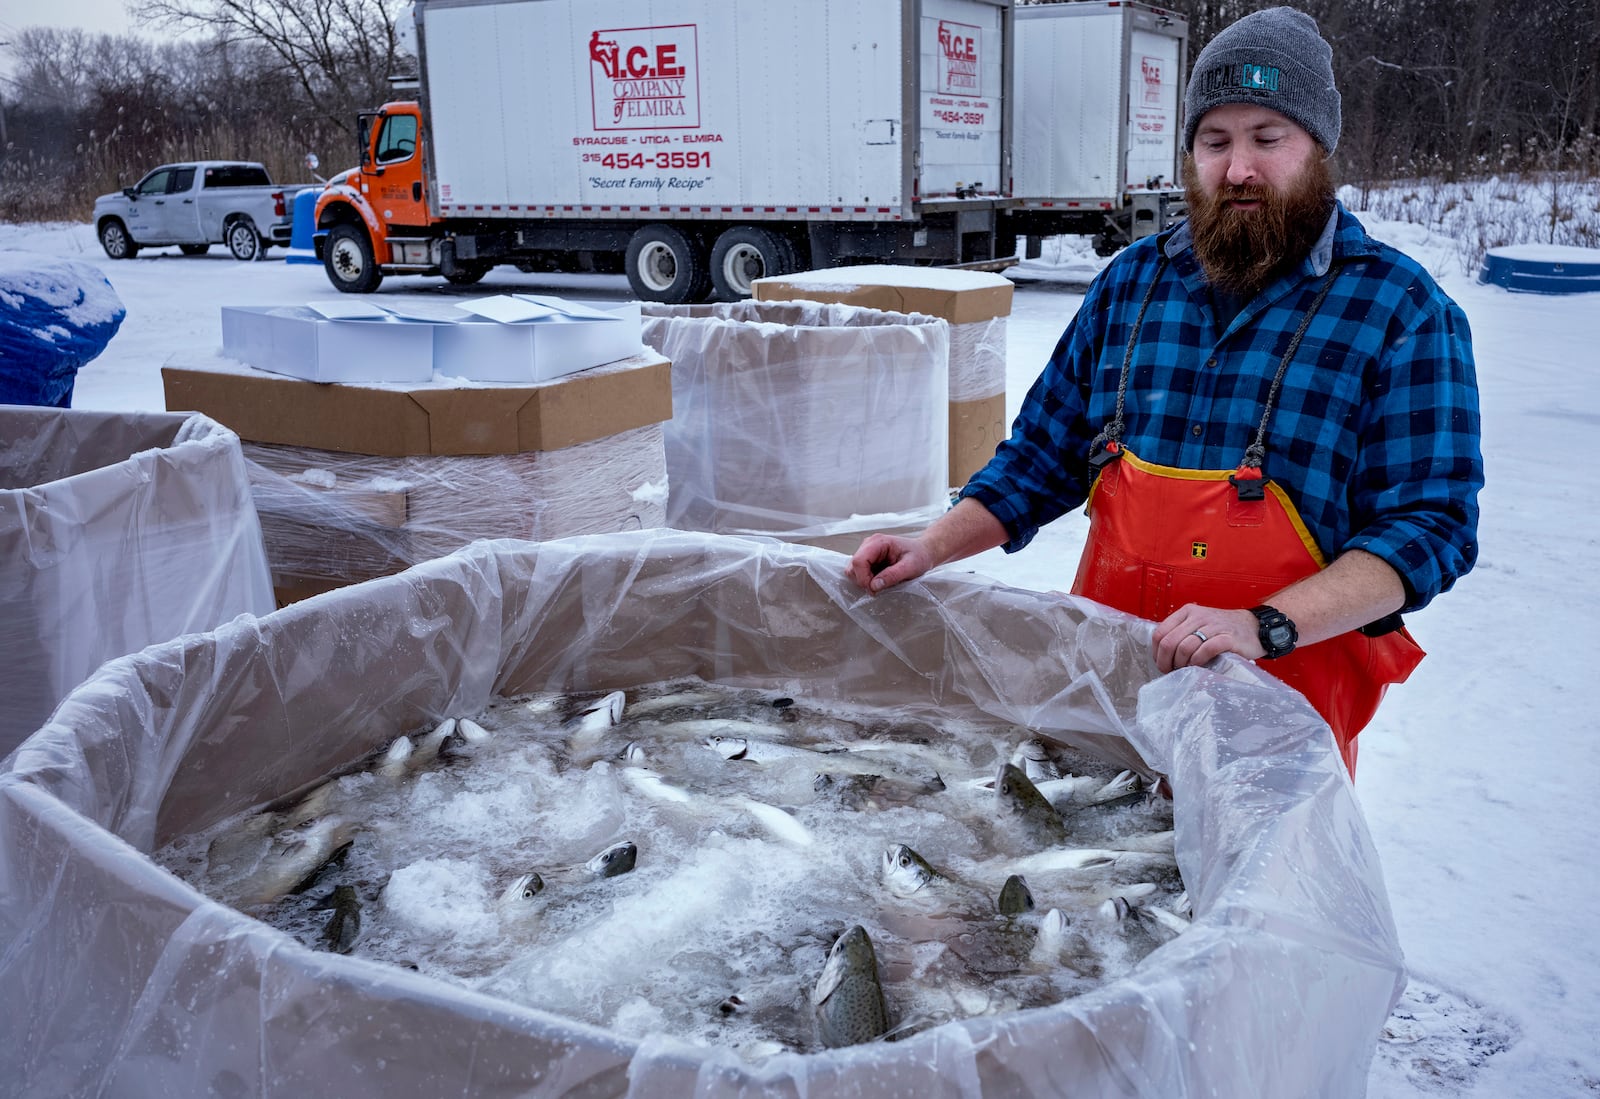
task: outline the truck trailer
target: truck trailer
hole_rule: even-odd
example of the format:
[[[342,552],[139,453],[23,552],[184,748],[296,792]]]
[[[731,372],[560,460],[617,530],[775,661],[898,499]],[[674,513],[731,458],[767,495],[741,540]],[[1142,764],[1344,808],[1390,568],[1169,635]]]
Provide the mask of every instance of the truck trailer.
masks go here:
[[[331,180],[316,204],[316,248],[333,285],[344,292],[369,292],[389,273],[440,274],[455,284],[472,284],[498,263],[531,270],[624,271],[638,298],[672,303],[747,296],[756,277],[862,262],[992,266],[1015,252],[1006,221],[1010,191],[1012,4],[1010,0],[828,0],[783,4],[765,0],[416,0],[418,98],[361,115],[361,165]]]
[[[1161,231],[1185,215],[1180,178],[1182,81],[1187,68],[1187,22],[1181,14],[1148,4],[1110,0],[1021,0],[1015,11],[1015,51],[1013,71],[1013,181],[1006,230],[1028,238],[1028,250],[1035,255],[1039,238],[1069,233],[1095,236],[1095,251],[1106,256],[1134,240]]]

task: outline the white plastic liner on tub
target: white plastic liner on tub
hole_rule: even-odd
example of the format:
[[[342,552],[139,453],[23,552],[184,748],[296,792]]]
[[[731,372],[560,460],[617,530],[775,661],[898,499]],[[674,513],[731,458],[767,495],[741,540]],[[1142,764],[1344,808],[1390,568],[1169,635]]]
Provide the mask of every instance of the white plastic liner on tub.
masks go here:
[[[730,304],[644,307],[644,342],[672,361],[673,411],[665,439],[669,480],[668,523],[680,529],[735,534],[760,533],[800,540],[856,531],[861,535],[887,527],[921,527],[948,507],[947,446],[949,325],[937,318],[810,302],[744,301]]]
[[[1088,603],[939,574],[871,599],[844,577],[841,556],[809,548],[664,530],[541,543],[483,542],[407,571],[115,660],[71,695],[0,776],[0,1077],[19,1095],[329,1095],[399,1099],[445,1095],[944,1096],[1360,1096],[1378,1034],[1403,985],[1403,965],[1375,853],[1328,730],[1296,694],[1238,659],[1157,679],[1147,651],[1151,626]],[[1153,952],[1126,978],[1052,1007],[950,1023],[903,1040],[744,1064],[735,1054],[658,1037],[635,1041],[367,961],[311,951],[279,932],[200,896],[147,859],[165,841],[297,788],[387,742],[398,729],[478,710],[495,694],[625,687],[688,675],[919,714],[1016,722],[1116,761],[1146,765],[1171,776],[1178,861],[1196,909],[1192,929]]]
[[[275,607],[258,520],[237,435],[216,422],[198,414],[127,414],[0,405],[0,653],[0,757],[46,720],[55,704],[104,661],[189,632],[204,631],[241,613],[268,613]]]

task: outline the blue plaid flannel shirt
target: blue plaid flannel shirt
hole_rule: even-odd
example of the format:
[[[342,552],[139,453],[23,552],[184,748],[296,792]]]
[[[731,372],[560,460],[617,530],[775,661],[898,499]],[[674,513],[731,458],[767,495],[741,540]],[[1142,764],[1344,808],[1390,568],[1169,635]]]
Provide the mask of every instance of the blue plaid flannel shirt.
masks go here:
[[[1483,483],[1478,400],[1469,326],[1463,313],[1414,260],[1371,238],[1341,204],[1322,240],[1301,268],[1278,279],[1220,327],[1186,226],[1134,243],[1098,276],[1021,408],[1010,436],[960,493],[985,505],[1006,526],[1009,553],[1025,546],[1041,526],[1084,503],[1091,481],[1086,463],[1091,441],[1114,417],[1122,362],[1135,318],[1164,251],[1170,259],[1151,300],[1130,367],[1123,444],[1143,460],[1182,469],[1234,469],[1254,439],[1277,365],[1322,282],[1330,257],[1343,263],[1285,376],[1266,438],[1265,474],[1285,489],[1328,560],[1351,548],[1375,554],[1399,572],[1406,589],[1406,610],[1417,610],[1471,569],[1476,557],[1477,494]]]

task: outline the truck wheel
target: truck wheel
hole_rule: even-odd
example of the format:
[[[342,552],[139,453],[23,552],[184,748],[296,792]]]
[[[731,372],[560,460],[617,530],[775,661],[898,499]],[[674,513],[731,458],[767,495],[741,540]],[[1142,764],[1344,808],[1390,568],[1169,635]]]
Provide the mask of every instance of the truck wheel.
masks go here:
[[[455,271],[444,276],[447,282],[456,286],[469,286],[474,285],[483,279],[490,269],[490,265],[468,261],[464,262],[458,261]]]
[[[336,289],[348,293],[368,293],[376,290],[383,277],[375,258],[371,244],[364,227],[351,223],[341,223],[331,228],[324,250],[324,266],[329,279]]]
[[[766,276],[791,273],[795,265],[794,250],[782,237],[766,230],[748,226],[739,226],[727,230],[719,236],[711,254],[712,277],[719,297],[727,301],[737,301],[751,296],[753,280]]]
[[[240,217],[230,223],[225,230],[225,242],[234,258],[241,261],[248,262],[259,259],[264,251],[264,247],[253,223],[248,217]]]
[[[632,236],[627,250],[626,272],[633,291],[640,299],[675,304],[702,300],[711,283],[704,252],[699,244],[675,228],[661,223],[642,227]]]
[[[117,260],[134,258],[138,251],[138,246],[132,239],[123,223],[119,219],[111,218],[101,223],[99,230],[99,238],[103,248],[110,259]]]
[[[197,244],[185,244],[179,245],[180,252],[186,256],[196,256],[205,255],[209,250],[211,244],[205,243]]]

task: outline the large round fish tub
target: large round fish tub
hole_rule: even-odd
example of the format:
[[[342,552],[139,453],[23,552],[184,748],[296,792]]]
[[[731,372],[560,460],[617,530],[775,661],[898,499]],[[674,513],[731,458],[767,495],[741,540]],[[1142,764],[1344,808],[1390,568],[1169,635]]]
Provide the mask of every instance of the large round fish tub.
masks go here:
[[[112,661],[72,693],[0,775],[1,1071],[13,1094],[429,1096],[619,1095],[782,1096],[1361,1096],[1380,1029],[1404,985],[1403,963],[1374,849],[1328,729],[1298,695],[1237,658],[1158,677],[1148,652],[1151,626],[1081,600],[1007,588],[967,575],[934,576],[870,599],[843,576],[844,557],[822,550],[698,534],[654,531],[540,543],[483,542],[409,570]],[[659,1036],[619,1035],[370,961],[308,950],[284,934],[200,895],[147,858],[166,841],[293,790],[387,742],[398,729],[480,709],[493,695],[633,686],[687,676],[931,715],[1010,721],[1104,757],[1170,776],[1178,861],[1196,910],[1192,928],[1148,956],[1129,976],[1054,1006],[945,1024],[903,1040],[745,1063],[732,1053]]]

